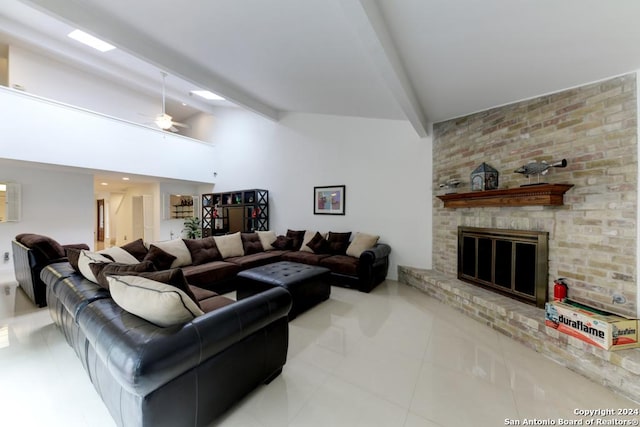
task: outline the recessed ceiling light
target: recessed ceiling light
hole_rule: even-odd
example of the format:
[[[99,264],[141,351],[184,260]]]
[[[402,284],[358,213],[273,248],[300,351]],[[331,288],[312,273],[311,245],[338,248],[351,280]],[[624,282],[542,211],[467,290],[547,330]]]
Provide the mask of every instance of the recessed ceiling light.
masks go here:
[[[75,30],[67,35],[71,38],[102,52],[106,52],[115,49],[115,46],[112,45],[91,35],[80,30]]]
[[[210,91],[206,90],[193,90],[195,91],[191,91],[191,93],[199,96],[204,98],[208,100],[224,100],[226,99]]]
[[[130,179],[129,177],[122,177],[122,180],[127,181],[131,180]]]
[[[101,182],[100,186],[101,185],[104,186],[108,186],[108,183],[106,182]]]

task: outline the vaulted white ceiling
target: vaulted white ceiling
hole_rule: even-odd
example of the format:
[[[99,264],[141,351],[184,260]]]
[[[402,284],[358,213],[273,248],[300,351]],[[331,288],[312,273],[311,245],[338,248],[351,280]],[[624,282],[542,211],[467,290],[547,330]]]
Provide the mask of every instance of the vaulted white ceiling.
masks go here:
[[[0,33],[49,49],[57,49],[59,54],[142,87],[159,68],[184,81],[184,88],[195,85],[212,90],[240,106],[276,121],[286,111],[409,120],[420,135],[425,135],[428,124],[640,69],[640,0],[626,0],[210,0],[182,2],[163,0],[4,0],[0,8]],[[116,45],[120,49],[100,55],[74,45],[63,30],[71,24]]]

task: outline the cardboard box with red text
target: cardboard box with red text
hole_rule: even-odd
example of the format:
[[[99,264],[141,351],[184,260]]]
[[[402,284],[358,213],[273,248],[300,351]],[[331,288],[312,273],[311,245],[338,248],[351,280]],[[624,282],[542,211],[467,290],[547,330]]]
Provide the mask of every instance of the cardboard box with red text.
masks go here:
[[[545,306],[545,325],[590,344],[606,350],[615,350],[639,347],[638,338],[638,320],[625,318],[585,306],[568,300],[562,301],[547,302]]]

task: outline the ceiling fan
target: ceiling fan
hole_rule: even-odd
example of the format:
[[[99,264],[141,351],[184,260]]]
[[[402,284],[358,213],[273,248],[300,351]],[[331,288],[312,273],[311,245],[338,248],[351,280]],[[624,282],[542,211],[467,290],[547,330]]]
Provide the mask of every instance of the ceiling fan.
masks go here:
[[[161,72],[162,78],[162,113],[157,115],[154,120],[155,125],[164,130],[168,130],[174,132],[178,132],[177,127],[189,128],[189,126],[185,124],[173,121],[172,116],[168,115],[165,110],[165,81],[167,74],[166,72]]]

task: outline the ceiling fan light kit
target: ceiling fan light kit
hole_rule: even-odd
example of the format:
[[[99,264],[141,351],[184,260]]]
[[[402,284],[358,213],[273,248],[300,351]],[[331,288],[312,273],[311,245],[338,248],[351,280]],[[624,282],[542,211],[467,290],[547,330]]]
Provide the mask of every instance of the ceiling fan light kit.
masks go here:
[[[171,128],[173,123],[172,122],[172,117],[164,113],[157,116],[154,122],[158,127],[164,130],[167,130]]]

